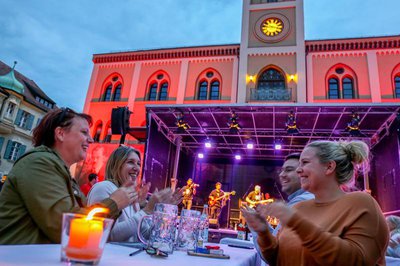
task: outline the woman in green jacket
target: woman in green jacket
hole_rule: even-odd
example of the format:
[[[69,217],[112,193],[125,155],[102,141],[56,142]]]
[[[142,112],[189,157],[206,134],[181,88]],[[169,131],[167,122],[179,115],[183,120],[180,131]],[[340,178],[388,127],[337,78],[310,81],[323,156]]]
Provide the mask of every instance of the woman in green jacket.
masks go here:
[[[69,167],[73,164],[85,159],[89,144],[93,142],[89,132],[89,126],[93,119],[88,115],[75,112],[68,108],[62,108],[50,112],[43,118],[33,133],[33,144],[35,148],[25,154],[17,160],[11,170],[0,194],[0,244],[29,244],[60,243],[61,233],[62,214],[68,212],[86,212],[86,199],[80,190],[77,184],[70,174]],[[113,218],[117,217],[120,211],[138,198],[132,182],[125,185],[98,204],[110,210],[109,216]]]

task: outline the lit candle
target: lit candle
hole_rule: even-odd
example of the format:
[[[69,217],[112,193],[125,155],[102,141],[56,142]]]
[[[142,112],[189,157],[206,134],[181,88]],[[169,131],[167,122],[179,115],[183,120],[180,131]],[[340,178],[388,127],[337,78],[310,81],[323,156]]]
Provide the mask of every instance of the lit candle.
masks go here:
[[[66,248],[66,253],[67,257],[72,258],[86,260],[91,260],[98,259],[101,255],[101,249],[99,246],[102,238],[103,232],[103,221],[92,220],[95,213],[108,211],[107,209],[101,208],[95,208],[89,213],[87,217],[83,218],[76,218],[71,221],[70,228],[69,240],[68,244]]]

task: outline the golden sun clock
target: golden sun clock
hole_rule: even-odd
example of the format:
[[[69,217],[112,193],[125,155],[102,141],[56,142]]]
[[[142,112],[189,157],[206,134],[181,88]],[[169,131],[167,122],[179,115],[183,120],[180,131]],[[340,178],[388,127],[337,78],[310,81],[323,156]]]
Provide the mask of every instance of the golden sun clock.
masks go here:
[[[286,38],[290,31],[290,24],[289,19],[285,16],[281,14],[275,13],[270,14],[266,14],[260,17],[256,22],[254,26],[254,32],[255,36],[261,41],[267,43],[274,43],[279,42]]]
[[[282,31],[284,26],[282,21],[280,19],[276,18],[269,18],[264,21],[261,26],[262,32],[267,36],[276,36],[283,32]]]

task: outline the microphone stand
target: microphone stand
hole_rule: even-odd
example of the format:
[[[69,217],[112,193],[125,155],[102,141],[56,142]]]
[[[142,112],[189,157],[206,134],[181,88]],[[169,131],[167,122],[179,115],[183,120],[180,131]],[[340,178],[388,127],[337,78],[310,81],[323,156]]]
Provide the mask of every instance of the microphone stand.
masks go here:
[[[252,186],[253,188],[253,183],[251,183],[251,184],[246,191],[242,198],[242,200],[244,200],[249,191]]]
[[[280,189],[279,191],[279,189],[277,185],[277,183],[274,179],[274,186],[278,192],[279,194],[281,199],[284,200],[283,194],[282,196]]]

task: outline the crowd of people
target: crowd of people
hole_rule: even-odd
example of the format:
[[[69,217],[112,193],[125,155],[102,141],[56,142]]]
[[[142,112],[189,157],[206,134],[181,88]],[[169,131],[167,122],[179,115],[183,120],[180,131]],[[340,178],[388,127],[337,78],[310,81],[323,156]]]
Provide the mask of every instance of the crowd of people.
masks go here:
[[[260,186],[256,186],[253,193],[246,198],[248,205],[243,205],[241,211],[254,236],[253,240],[261,257],[271,265],[385,265],[385,256],[400,257],[400,217],[394,216],[384,217],[378,204],[368,193],[360,192],[347,193],[340,187],[352,179],[355,173],[368,164],[369,148],[363,141],[316,141],[308,144],[300,154],[291,154],[285,160],[279,175],[282,191],[288,195],[288,202],[269,202],[265,204],[256,204],[270,197],[260,192]],[[48,113],[33,132],[33,148],[18,159],[8,175],[0,194],[0,244],[35,244],[60,243],[62,213],[85,213],[94,206],[103,206],[110,210],[107,216],[116,220],[110,236],[110,241],[121,241],[138,242],[137,227],[141,217],[152,213],[156,203],[178,204],[184,199],[185,208],[190,209],[197,185],[190,178],[184,188],[174,190],[167,188],[150,192],[151,183],[143,183],[139,177],[141,170],[140,152],[134,148],[122,145],[113,151],[106,164],[104,181],[98,182],[95,174],[89,176],[89,183],[81,189],[68,170],[71,165],[85,159],[87,151],[93,140],[89,132],[92,121],[90,116],[64,107]],[[224,201],[231,194],[221,190],[219,181],[209,196],[212,218],[218,218]],[[277,217],[280,223],[275,228],[270,225],[266,217]],[[141,228],[143,235],[149,234],[149,227],[145,226]]]

